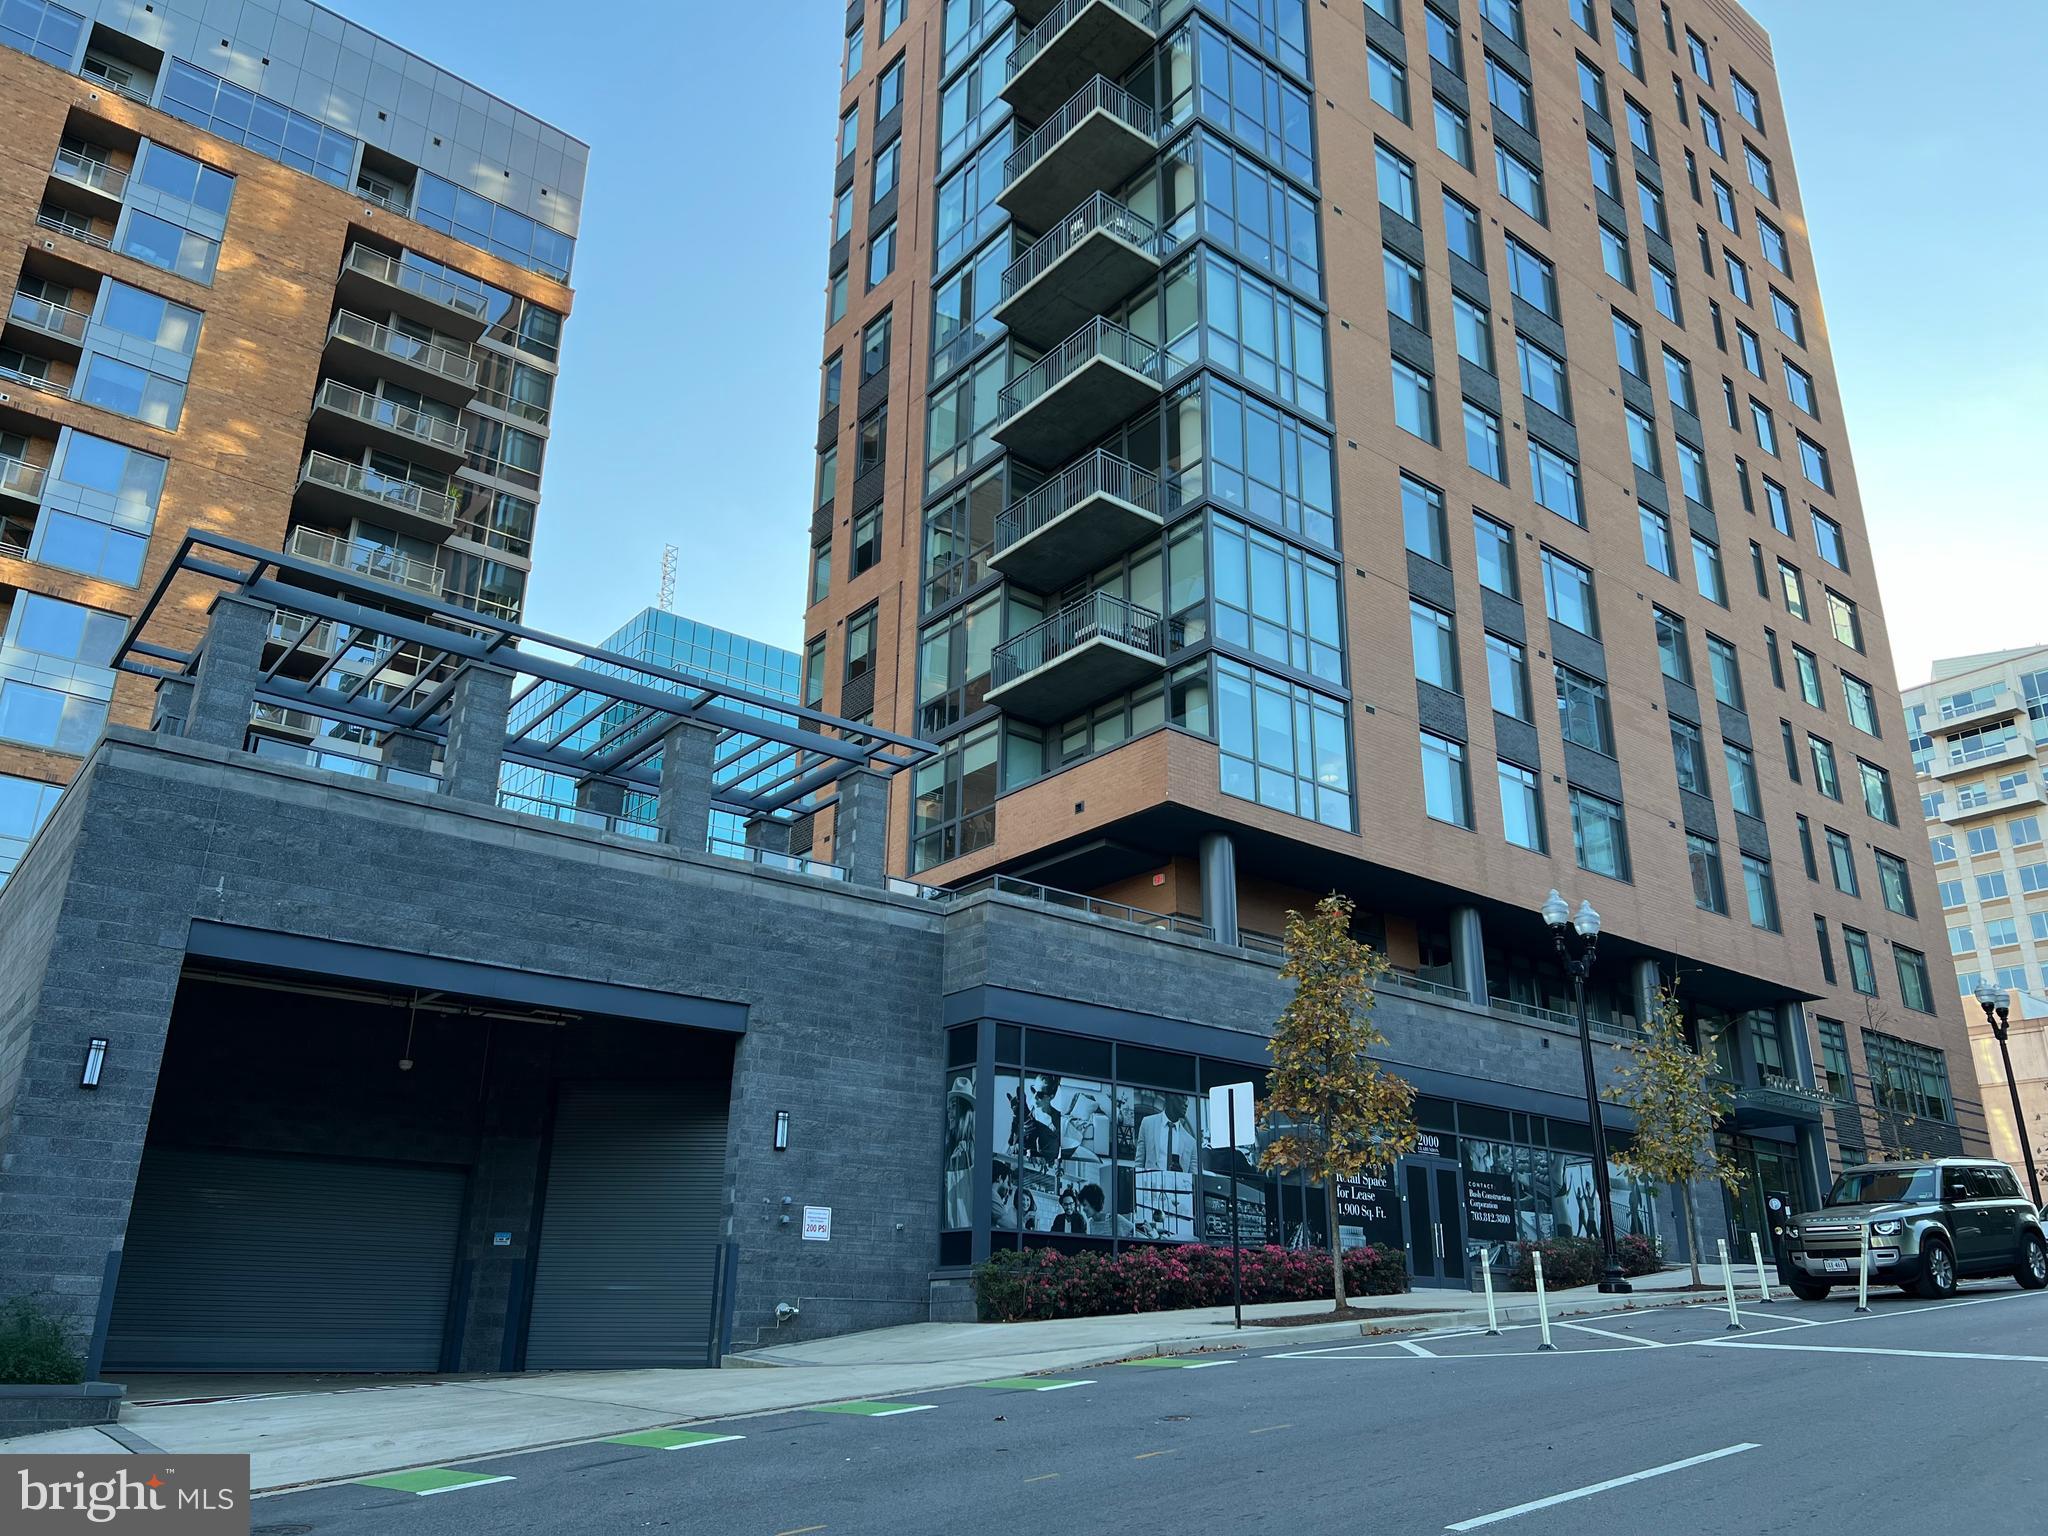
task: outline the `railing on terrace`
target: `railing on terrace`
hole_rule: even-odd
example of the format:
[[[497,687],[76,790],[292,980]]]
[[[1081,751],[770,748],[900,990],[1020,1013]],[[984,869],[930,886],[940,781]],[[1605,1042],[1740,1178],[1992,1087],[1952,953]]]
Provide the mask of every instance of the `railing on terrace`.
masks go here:
[[[465,451],[468,436],[466,428],[408,405],[361,390],[336,379],[323,380],[315,406],[335,411],[366,423],[382,425],[400,433],[460,454]]]
[[[355,190],[355,195],[365,201],[404,217],[411,217],[411,208],[409,201],[394,194],[388,195],[358,184]]]
[[[120,198],[124,193],[128,177],[127,173],[107,163],[66,148],[59,148],[52,163],[52,173],[68,181],[99,191],[112,198]]]
[[[999,393],[998,418],[1011,418],[1048,393],[1088,362],[1102,359],[1117,363],[1156,383],[1162,378],[1162,350],[1113,322],[1097,316],[1047,353]]]
[[[743,844],[721,843],[714,845],[713,851],[722,856],[772,869],[842,882],[847,878],[846,871],[837,865],[799,855],[787,854]]]
[[[40,227],[51,230],[82,241],[102,249],[111,249],[111,239],[86,226],[77,225],[55,213],[39,209],[35,222]]]
[[[126,81],[116,79],[105,72],[105,68],[95,60],[89,58],[80,65],[79,72],[80,76],[112,91],[123,98],[145,106],[150,105],[150,92]]]
[[[13,366],[0,365],[0,376],[41,392],[62,396],[68,395],[69,389],[67,385]]]
[[[2023,745],[2016,732],[1994,741],[1985,741],[1969,747],[1952,748],[1947,755],[1947,761],[1950,766],[1962,766],[1973,762],[1989,760],[2010,754]]]
[[[41,494],[46,476],[45,468],[10,456],[0,455],[0,491],[27,498],[38,498]]]
[[[416,365],[460,383],[474,386],[479,366],[468,350],[458,351],[439,343],[422,341],[347,310],[337,312],[330,329],[330,335]]]
[[[1160,477],[1100,448],[1071,464],[1025,496],[1009,504],[998,514],[994,526],[994,548],[1002,551],[1093,496],[1106,493],[1155,515],[1162,515]]]
[[[273,643],[288,646],[296,645],[301,651],[320,655],[331,654],[335,646],[335,624],[329,620],[314,620],[302,614],[279,612],[273,614],[267,637]]]
[[[998,874],[981,877],[953,889],[953,897],[960,898],[985,891],[1014,896],[1051,908],[1078,911],[1131,925],[1207,939],[1214,937],[1210,926],[1179,913],[1160,913]]]
[[[1046,620],[996,647],[992,659],[991,688],[1003,686],[1088,642],[1108,638],[1161,659],[1180,645],[1181,624],[1105,592],[1097,592],[1074,602]]]
[[[1396,967],[1382,979],[1382,984],[1398,989],[1444,997],[1461,1002],[1470,1002],[1470,997],[1466,988]]]
[[[1097,110],[1105,110],[1148,139],[1157,138],[1157,115],[1153,109],[1104,77],[1097,74],[1007,157],[1004,166],[1005,183],[1015,182],[1088,115]]]
[[[40,331],[74,341],[81,341],[90,318],[87,313],[52,301],[17,291],[12,296],[9,313],[11,319]]]
[[[292,530],[288,546],[290,552],[335,567],[438,596],[441,589],[441,569],[436,563],[414,559],[381,546],[362,544],[303,525]]]
[[[349,247],[342,267],[416,294],[432,302],[479,320],[487,318],[488,304],[481,292],[472,292],[445,277],[404,263],[388,254],[358,243]]]
[[[349,462],[316,450],[310,450],[301,473],[303,480],[407,510],[421,518],[452,527],[457,503],[453,496],[358,463]]]
[[[1996,708],[2018,707],[2012,691],[2003,685],[1973,690],[1969,695],[1955,695],[1940,701],[1938,718],[1945,721],[1972,716]]]
[[[1063,0],[1023,36],[1007,58],[1008,78],[1015,79],[1075,17],[1095,3],[1109,3],[1150,31],[1157,30],[1157,6],[1150,0]]]
[[[1061,259],[1087,236],[1099,231],[1109,233],[1148,252],[1157,254],[1160,237],[1155,225],[1105,193],[1097,191],[1033,244],[1001,274],[1001,296],[1004,301],[1014,297]]]
[[[21,559],[27,558],[33,541],[34,524],[15,517],[0,516],[0,555]]]

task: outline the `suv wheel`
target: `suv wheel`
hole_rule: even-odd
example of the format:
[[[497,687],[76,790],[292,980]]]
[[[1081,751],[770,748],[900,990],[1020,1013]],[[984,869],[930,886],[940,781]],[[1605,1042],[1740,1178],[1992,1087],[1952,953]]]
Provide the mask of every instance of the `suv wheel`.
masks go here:
[[[1923,1242],[1921,1255],[1923,1270],[1917,1286],[1918,1294],[1925,1299],[1944,1299],[1955,1294],[1956,1287],[1956,1275],[1953,1255],[1944,1240],[1930,1236]]]
[[[2014,1276],[2022,1288],[2036,1290],[2048,1286],[2048,1244],[2038,1232],[2026,1236],[2020,1261]]]
[[[1803,1301],[1815,1302],[1825,1300],[1830,1293],[1831,1287],[1826,1283],[1813,1281],[1802,1277],[1793,1277],[1788,1279],[1787,1283],[1794,1296]]]

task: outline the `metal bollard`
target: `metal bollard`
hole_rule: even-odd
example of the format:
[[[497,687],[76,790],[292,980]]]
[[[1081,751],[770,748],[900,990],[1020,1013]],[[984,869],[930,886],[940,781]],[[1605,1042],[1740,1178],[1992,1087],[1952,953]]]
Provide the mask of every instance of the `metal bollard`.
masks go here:
[[[1855,1310],[1856,1314],[1868,1314],[1869,1245],[1870,1233],[1869,1222],[1862,1224],[1860,1239],[1857,1304]]]
[[[1730,1320],[1725,1331],[1743,1331],[1743,1326],[1739,1314],[1733,1270],[1726,1239],[1716,1239],[1724,1275],[1724,1287]]]
[[[1547,1311],[1547,1299],[1541,1249],[1532,1252],[1541,1338],[1538,1351],[1553,1351],[1555,1347],[1551,1340],[1551,1331]]]
[[[1487,1314],[1487,1326],[1484,1336],[1500,1336],[1500,1330],[1497,1323],[1494,1294],[1490,1271],[1490,1260],[1487,1250],[1482,1247],[1481,1254],[1482,1276]]]
[[[1771,1287],[1761,1251],[1759,1236],[1752,1231],[1751,1237],[1752,1249],[1756,1267],[1761,1303],[1770,1305],[1773,1301]]]

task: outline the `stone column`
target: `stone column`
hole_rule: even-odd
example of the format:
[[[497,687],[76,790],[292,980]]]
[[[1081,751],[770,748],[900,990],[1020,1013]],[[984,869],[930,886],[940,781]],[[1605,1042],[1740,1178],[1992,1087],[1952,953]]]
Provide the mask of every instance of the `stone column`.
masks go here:
[[[262,664],[262,648],[274,609],[236,593],[224,593],[215,599],[192,682],[192,691],[184,731],[186,738],[230,749],[241,749],[245,744]]]
[[[453,689],[450,702],[441,792],[453,798],[486,805],[497,803],[513,678],[507,670],[471,662]]]
[[[1198,846],[1203,918],[1218,943],[1236,946],[1240,941],[1234,842],[1228,832],[1213,831],[1202,834]]]
[[[1462,906],[1453,909],[1450,915],[1450,933],[1454,980],[1472,1002],[1482,1007],[1486,1005],[1489,995],[1485,963],[1483,926],[1481,913],[1476,907]]]
[[[657,818],[663,842],[691,852],[705,852],[709,843],[712,802],[712,767],[719,733],[716,727],[690,720],[680,720],[663,736]]]
[[[150,729],[154,732],[174,736],[182,736],[191,711],[194,685],[190,677],[169,677],[159,680],[156,686]]]
[[[422,774],[431,774],[435,747],[433,738],[414,734],[393,732],[387,736],[383,745],[383,761],[391,768]]]
[[[880,888],[886,884],[889,781],[883,775],[865,768],[854,768],[838,781],[839,798],[835,820],[835,860],[846,872],[849,883]]]
[[[576,787],[575,802],[578,810],[592,813],[614,820],[622,815],[624,807],[625,787],[618,782],[595,778],[580,781]]]
[[[747,821],[744,834],[747,847],[767,852],[787,856],[789,851],[791,825],[787,822],[767,815],[756,815]]]

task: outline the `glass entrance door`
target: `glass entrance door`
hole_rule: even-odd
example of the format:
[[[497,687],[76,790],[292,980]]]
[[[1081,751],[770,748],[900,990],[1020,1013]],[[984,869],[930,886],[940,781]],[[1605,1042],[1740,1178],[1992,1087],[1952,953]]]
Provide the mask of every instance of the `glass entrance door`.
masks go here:
[[[1403,1159],[1401,1184],[1404,1227],[1410,1273],[1415,1285],[1460,1286],[1466,1284],[1466,1261],[1461,1174],[1457,1163],[1449,1159],[1410,1157]]]

